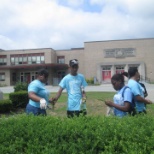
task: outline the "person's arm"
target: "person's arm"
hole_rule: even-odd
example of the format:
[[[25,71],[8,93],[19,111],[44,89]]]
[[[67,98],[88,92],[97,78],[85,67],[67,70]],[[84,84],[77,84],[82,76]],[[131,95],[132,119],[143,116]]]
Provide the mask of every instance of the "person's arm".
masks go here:
[[[139,102],[144,102],[146,104],[151,104],[153,103],[149,100],[144,98],[139,95],[137,95],[136,97],[135,95],[135,100],[137,100]]]
[[[63,89],[63,88],[60,87],[59,90],[56,95],[55,100],[56,102],[58,100],[62,93]]]
[[[55,104],[61,95],[63,90],[63,89],[64,88],[60,87],[55,97],[51,98],[49,101],[54,104]]]
[[[37,94],[33,92],[29,92],[28,94],[28,98],[36,102],[40,102],[40,101],[42,98],[36,95]]]
[[[82,93],[82,97],[85,98],[86,98],[86,93],[84,87],[81,88]]]
[[[40,108],[42,109],[46,109],[47,107],[47,103],[45,99],[46,98],[42,98],[36,95],[37,94],[33,92],[29,92],[28,95],[29,99],[30,99],[36,102],[40,103]]]
[[[110,101],[105,101],[105,104],[111,107],[114,107],[119,110],[126,112],[128,112],[130,108],[130,103],[128,102],[124,102],[124,106],[119,105],[114,103]]]

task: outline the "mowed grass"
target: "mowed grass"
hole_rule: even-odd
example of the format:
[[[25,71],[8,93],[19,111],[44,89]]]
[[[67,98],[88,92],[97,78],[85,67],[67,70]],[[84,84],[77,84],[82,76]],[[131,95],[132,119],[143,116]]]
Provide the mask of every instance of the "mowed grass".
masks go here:
[[[87,98],[86,105],[87,103],[87,110],[88,114],[86,115],[105,115],[106,113],[106,106],[104,102],[98,99],[111,99],[112,101],[113,95],[116,93],[110,92],[86,92]],[[53,110],[52,105],[49,105],[50,109],[48,107],[47,112],[48,115],[57,116],[62,116],[62,117],[66,116],[67,99],[67,93],[63,92],[61,96],[57,102],[54,107],[54,109]],[[19,109],[19,111],[17,110],[16,112],[12,111],[11,110],[11,114],[21,113],[22,111],[24,114],[25,109]],[[9,94],[4,94],[3,97],[4,99],[8,99],[9,98]],[[52,93],[51,92],[50,97],[54,97],[56,94],[57,93]]]
[[[113,92],[86,92],[87,96],[87,103],[86,101],[87,107],[87,112],[88,112],[87,116],[102,116],[106,115],[106,111],[107,107],[104,102],[99,99],[106,100],[112,100],[115,93]],[[66,105],[67,99],[67,93],[63,92],[61,96],[55,105],[53,110],[52,105],[49,105],[50,109],[47,109],[47,114],[53,116],[58,116],[65,117],[66,115],[66,111],[67,103]],[[147,113],[153,115],[154,115],[154,104],[150,105],[147,105]],[[9,98],[9,94],[4,94],[3,97],[4,99],[8,99]],[[53,97],[57,94],[52,92],[50,96]],[[25,109],[20,110],[20,112],[16,112],[21,114],[21,112],[24,113]],[[14,114],[16,114],[15,111]],[[11,113],[12,115],[12,112]]]
[[[108,99],[112,100],[113,97],[115,93],[111,92],[86,92],[87,98],[86,104],[87,106],[87,110],[88,114],[86,115],[106,115],[106,106],[104,102],[99,99]],[[47,110],[47,113],[52,115],[62,116],[66,116],[67,97],[67,93],[62,93],[61,97],[59,99],[56,104],[55,103],[54,109],[51,109]],[[56,93],[52,93],[51,95],[52,97],[55,96]],[[52,108],[51,104],[50,107]]]

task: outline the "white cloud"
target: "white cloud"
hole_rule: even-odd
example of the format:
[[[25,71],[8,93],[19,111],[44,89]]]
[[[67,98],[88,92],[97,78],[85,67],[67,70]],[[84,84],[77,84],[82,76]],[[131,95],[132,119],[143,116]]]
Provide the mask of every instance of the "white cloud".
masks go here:
[[[83,43],[86,41],[95,41],[119,39],[126,39],[144,37],[154,37],[153,26],[154,28],[154,9],[152,8],[154,5],[154,1],[152,0],[111,0],[89,0],[89,8],[95,6],[101,7],[101,11],[87,11],[89,12],[84,11],[85,4],[83,0],[27,0],[29,1],[21,0],[1,0],[0,7],[0,18],[1,22],[0,35],[0,48],[5,49],[42,48],[46,48],[50,47],[54,49],[64,49],[78,47],[83,47]],[[78,7],[81,9],[74,9]],[[66,5],[63,5],[65,1]]]

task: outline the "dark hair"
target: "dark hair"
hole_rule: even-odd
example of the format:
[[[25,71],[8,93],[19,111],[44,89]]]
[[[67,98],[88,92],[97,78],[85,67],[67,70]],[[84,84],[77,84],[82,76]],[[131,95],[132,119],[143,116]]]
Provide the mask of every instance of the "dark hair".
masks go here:
[[[111,79],[111,80],[120,81],[122,81],[120,82],[124,84],[124,81],[125,83],[123,73],[121,74],[114,74]]]
[[[49,74],[47,70],[43,68],[39,70],[38,71],[38,75],[45,75],[43,76],[48,77]]]
[[[122,74],[127,77],[129,77],[128,72],[123,72]]]
[[[139,70],[135,67],[130,67],[128,71],[129,78],[134,77],[132,76],[136,76],[135,75],[138,71]]]

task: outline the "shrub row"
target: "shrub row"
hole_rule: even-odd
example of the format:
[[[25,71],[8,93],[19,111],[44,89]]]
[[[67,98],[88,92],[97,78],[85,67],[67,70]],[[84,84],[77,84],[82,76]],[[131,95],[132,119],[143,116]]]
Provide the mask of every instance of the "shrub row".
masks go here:
[[[26,91],[17,91],[19,92],[14,92],[9,94],[9,99],[4,100],[0,100],[0,112],[4,113],[7,112],[11,111],[12,109],[21,108],[25,108],[28,102],[28,92]]]
[[[0,100],[0,112],[2,113],[9,112],[12,108],[12,102],[8,99],[6,100]]]
[[[25,107],[27,105],[28,101],[28,92],[26,91],[17,91],[19,92],[14,92],[9,94],[9,98],[11,101],[13,105],[13,107]]]
[[[121,119],[114,117],[81,117],[72,119],[52,117],[48,116],[44,117],[40,116],[36,117],[32,116],[21,115],[17,117],[4,118],[0,120],[1,125],[0,130],[0,153],[15,154],[22,154],[20,153],[29,154],[68,154],[121,154],[125,153],[134,154],[147,154],[154,153],[154,118],[151,116],[146,115],[146,116],[141,115],[137,117],[126,117]]]

